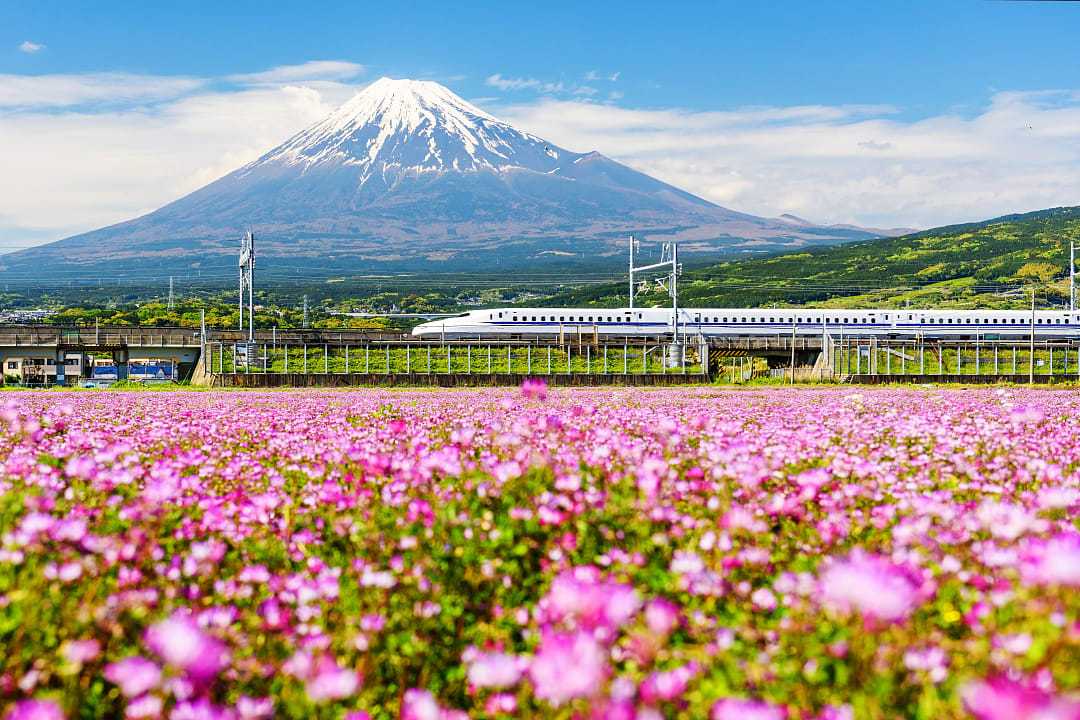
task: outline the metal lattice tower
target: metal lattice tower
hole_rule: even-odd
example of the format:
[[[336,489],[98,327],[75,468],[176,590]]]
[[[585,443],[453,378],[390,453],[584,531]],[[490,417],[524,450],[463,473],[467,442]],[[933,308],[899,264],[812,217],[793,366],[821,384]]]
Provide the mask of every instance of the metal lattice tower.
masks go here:
[[[1070,257],[1069,280],[1069,309],[1072,313],[1076,310],[1075,279],[1075,241],[1070,241]]]
[[[309,309],[308,302],[308,295],[304,294],[303,297],[303,312],[302,327],[306,329],[308,326]]]
[[[169,276],[169,287],[167,305],[167,310],[171,312],[174,308],[174,280],[173,276]]]
[[[247,298],[248,318],[248,342],[254,342],[254,277],[255,259],[254,236],[249,230],[243,237],[241,243],[241,250],[239,260],[239,280],[240,284],[239,307],[239,330],[244,331],[245,293]]]
[[[643,282],[640,289],[635,284],[635,274],[670,267],[669,273],[657,280],[658,285],[669,294],[672,299],[672,317],[673,339],[677,343],[679,338],[678,321],[678,276],[682,274],[682,267],[678,260],[678,246],[676,242],[664,243],[661,247],[661,258],[660,262],[642,266],[634,266],[635,251],[639,241],[634,236],[630,236],[629,298],[629,307],[634,309],[634,298],[637,293],[647,287],[647,283]]]

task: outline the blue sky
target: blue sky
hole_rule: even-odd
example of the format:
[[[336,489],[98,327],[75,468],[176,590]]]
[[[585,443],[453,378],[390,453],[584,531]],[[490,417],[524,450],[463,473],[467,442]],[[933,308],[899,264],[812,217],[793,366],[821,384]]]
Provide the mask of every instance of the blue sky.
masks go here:
[[[154,74],[220,76],[329,57],[364,64],[375,74],[453,79],[459,93],[483,94],[482,80],[492,74],[574,83],[590,70],[619,74],[626,101],[637,106],[676,106],[699,109],[762,105],[867,103],[895,105],[914,116],[983,105],[990,90],[1072,87],[1080,70],[1080,7],[1072,3],[1038,2],[703,2],[489,3],[403,2],[280,2],[7,2],[0,29],[0,70],[10,73],[113,71]],[[31,55],[12,51],[27,39],[47,45],[48,52]]]
[[[573,150],[597,149],[731,208],[762,214],[793,212],[821,221],[923,226],[1071,202],[1080,145],[1075,113],[1080,112],[1080,4],[1048,2],[492,3],[65,2],[8,0],[0,9],[0,150],[14,165],[0,184],[11,205],[0,205],[0,242],[37,242],[151,209],[252,158],[380,75],[436,79],[481,106]],[[55,172],[42,155],[69,169],[66,190],[48,182]],[[101,146],[115,145],[106,160]]]

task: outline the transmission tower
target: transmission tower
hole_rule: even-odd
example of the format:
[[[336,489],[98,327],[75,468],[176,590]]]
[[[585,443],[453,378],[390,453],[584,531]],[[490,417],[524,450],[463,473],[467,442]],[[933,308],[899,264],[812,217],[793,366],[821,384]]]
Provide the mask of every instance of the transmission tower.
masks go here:
[[[171,312],[174,308],[174,280],[173,276],[169,276],[169,287],[167,305],[167,310]]]
[[[249,230],[243,237],[241,243],[241,250],[239,260],[239,281],[240,285],[239,306],[239,330],[244,331],[245,293],[247,297],[248,319],[248,342],[254,342],[254,304],[253,300],[254,290],[254,277],[255,259],[254,236]]]
[[[303,313],[302,326],[304,329],[308,328],[309,309],[308,302],[308,295],[304,294],[303,297]]]

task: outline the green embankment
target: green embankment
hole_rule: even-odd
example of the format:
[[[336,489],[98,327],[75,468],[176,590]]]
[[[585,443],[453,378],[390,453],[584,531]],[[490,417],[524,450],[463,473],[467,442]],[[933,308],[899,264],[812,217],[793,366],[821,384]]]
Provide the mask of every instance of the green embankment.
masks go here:
[[[680,283],[680,303],[687,307],[744,307],[803,304],[843,308],[875,306],[1020,308],[1030,301],[1023,288],[1037,286],[1041,302],[1062,303],[1067,302],[1069,241],[1080,238],[1080,207],[1068,207],[1002,217],[985,222],[945,227],[904,236],[801,251],[762,258],[734,260],[702,268],[687,269]],[[615,284],[570,290],[556,297],[552,304],[614,306],[625,304],[625,285]],[[666,305],[670,300],[656,292],[639,298],[639,305]]]

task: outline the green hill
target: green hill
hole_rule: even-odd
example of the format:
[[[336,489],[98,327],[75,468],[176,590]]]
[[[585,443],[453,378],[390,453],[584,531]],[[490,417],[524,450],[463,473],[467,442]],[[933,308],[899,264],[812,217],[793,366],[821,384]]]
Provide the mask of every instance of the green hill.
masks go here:
[[[714,306],[813,305],[841,307],[893,305],[971,307],[1023,307],[1029,287],[1036,285],[1041,305],[1067,303],[1069,241],[1076,238],[1080,245],[1080,207],[1062,207],[1022,214],[1009,215],[982,222],[949,226],[899,237],[873,240],[751,259],[740,259],[685,271],[680,281],[680,304],[687,306]],[[567,291],[556,298],[559,303],[616,306],[626,303],[626,285],[601,285]],[[664,294],[654,291],[638,299],[639,305],[665,305],[670,302]]]

